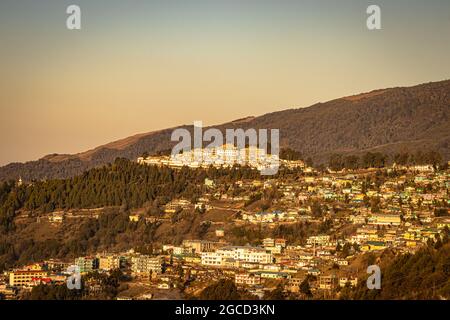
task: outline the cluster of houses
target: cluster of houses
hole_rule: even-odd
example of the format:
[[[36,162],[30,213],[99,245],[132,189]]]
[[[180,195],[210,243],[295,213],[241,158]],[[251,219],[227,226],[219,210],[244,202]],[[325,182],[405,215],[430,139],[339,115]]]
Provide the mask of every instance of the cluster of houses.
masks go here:
[[[83,256],[70,261],[49,260],[25,266],[5,272],[0,279],[0,292],[6,299],[14,299],[19,297],[21,292],[26,291],[30,291],[35,286],[45,284],[67,285],[67,278],[75,273],[79,273],[82,276],[93,272],[108,273],[114,270],[121,270],[126,272],[136,279],[150,279],[159,278],[164,279],[155,285],[159,288],[168,289],[171,287],[170,281],[161,276],[164,271],[165,261],[166,257],[162,255],[146,255],[137,253],[130,249],[129,251],[121,253],[103,253],[93,256]],[[85,284],[94,288],[99,285],[91,281]]]
[[[50,260],[41,263],[6,271],[0,279],[0,294],[8,298],[14,298],[22,290],[30,290],[34,285],[51,283],[64,284],[69,266],[75,265],[82,274],[93,272],[110,272],[118,268],[130,275],[133,281],[149,283],[156,288],[165,290],[178,289],[180,283],[187,282],[186,292],[194,295],[212,281],[224,278],[232,279],[237,286],[260,297],[276,287],[277,283],[284,283],[284,291],[301,295],[301,288],[306,278],[313,294],[320,296],[346,286],[356,286],[360,280],[361,269],[356,262],[359,256],[369,252],[376,253],[387,249],[400,253],[413,252],[430,243],[443,238],[450,228],[450,171],[435,171],[426,165],[420,168],[384,168],[382,177],[373,180],[374,172],[369,170],[321,173],[304,170],[304,174],[290,180],[270,179],[236,181],[226,191],[209,178],[205,179],[205,194],[194,203],[185,199],[173,199],[164,206],[164,212],[167,218],[181,210],[207,212],[224,206],[236,213],[230,223],[235,227],[251,227],[269,230],[281,225],[287,226],[303,222],[316,227],[328,222],[326,231],[310,235],[300,241],[267,237],[257,241],[252,245],[237,246],[229,241],[226,224],[216,228],[215,232],[206,239],[185,239],[179,244],[161,243],[150,256],[132,251],[120,253],[102,253],[65,262]],[[268,210],[251,209],[246,204],[257,195],[269,190],[276,194]],[[68,217],[65,213],[56,212],[49,216],[52,223],[59,223],[59,216]],[[137,214],[130,214],[130,221],[135,222],[145,219],[155,219]]]

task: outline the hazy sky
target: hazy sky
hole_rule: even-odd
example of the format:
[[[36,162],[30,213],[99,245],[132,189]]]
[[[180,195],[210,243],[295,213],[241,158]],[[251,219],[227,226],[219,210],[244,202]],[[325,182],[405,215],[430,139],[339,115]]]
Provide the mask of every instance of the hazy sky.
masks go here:
[[[410,85],[450,78],[450,0],[313,0],[309,1],[257,0],[178,0],[139,1],[61,0],[0,0],[0,164],[38,159],[48,153],[76,153],[130,135],[202,120],[206,125],[220,123],[249,115],[258,115],[288,108],[309,106],[314,103],[379,88]],[[366,9],[369,4],[379,4],[382,10],[382,31],[369,31],[366,27]],[[82,12],[82,31],[66,30],[66,7],[71,4],[80,5]]]

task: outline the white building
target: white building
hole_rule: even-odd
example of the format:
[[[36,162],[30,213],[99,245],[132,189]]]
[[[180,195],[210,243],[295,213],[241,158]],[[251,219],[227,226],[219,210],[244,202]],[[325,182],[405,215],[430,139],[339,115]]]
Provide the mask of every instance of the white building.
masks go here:
[[[272,257],[272,253],[263,248],[254,247],[246,246],[228,246],[230,247],[219,248],[216,252],[220,254],[226,258],[231,258],[236,260],[248,262],[252,262],[264,264],[272,263],[273,258]]]
[[[236,273],[235,276],[235,284],[240,285],[248,285],[250,286],[255,285],[259,285],[261,282],[261,276],[257,274],[249,273]]]
[[[320,235],[316,236],[312,236],[307,239],[307,243],[308,245],[312,245],[327,246],[330,242],[330,236],[328,235]]]
[[[152,272],[159,273],[157,274],[162,273],[162,266],[164,261],[163,257],[153,257],[146,255],[141,255],[133,257],[132,256],[131,263],[132,261],[132,265],[131,268],[133,273],[140,274],[148,274]]]
[[[228,246],[216,250],[215,252],[203,252],[201,256],[202,262],[200,262],[204,265],[217,266],[223,266],[227,260],[248,262],[251,263],[267,264],[272,263],[273,259],[272,257],[272,253],[263,248],[252,247],[248,246],[243,247],[239,246]]]
[[[201,255],[201,263],[202,265],[211,266],[222,266],[223,262],[223,258],[222,254],[214,252],[203,252]]]
[[[280,160],[278,155],[271,155],[266,153],[265,149],[252,146],[245,148],[239,149],[232,144],[225,144],[218,147],[202,148],[198,148],[175,155],[158,157],[153,156],[145,158],[141,157],[137,159],[138,164],[161,165],[166,165],[174,167],[178,167],[187,166],[193,168],[208,167],[212,165],[218,167],[222,166],[226,167],[230,167],[237,164],[246,165],[256,168],[260,170],[266,168],[278,166]]]

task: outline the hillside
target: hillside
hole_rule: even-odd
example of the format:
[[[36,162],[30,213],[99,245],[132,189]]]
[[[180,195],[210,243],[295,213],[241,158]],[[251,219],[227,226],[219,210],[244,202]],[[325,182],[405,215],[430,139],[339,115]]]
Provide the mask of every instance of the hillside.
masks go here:
[[[360,281],[358,286],[349,295],[346,288],[342,294],[341,299],[372,300],[378,299],[387,300],[412,300],[435,299],[447,300],[450,295],[450,243],[448,243],[448,236],[445,236],[443,242],[440,241],[434,245],[429,245],[413,254],[408,254],[393,256],[387,250],[381,254],[380,263],[383,271],[381,290],[368,290],[365,281]]]
[[[440,152],[445,159],[450,160],[450,80],[409,87],[395,88],[379,90],[316,104],[307,108],[291,109],[267,114],[257,117],[250,117],[216,126],[221,129],[230,128],[279,128],[281,136],[281,147],[289,147],[301,152],[305,157],[311,157],[317,162],[324,162],[332,153],[355,154],[371,151],[378,151],[390,154],[403,151],[414,152],[418,150],[435,150]],[[78,174],[90,168],[114,161],[118,157],[134,159],[146,152],[151,153],[171,148],[170,136],[173,128],[132,136],[76,155],[49,155],[39,160],[25,163],[14,163],[0,168],[0,180],[22,178],[27,180],[57,177],[66,177]]]

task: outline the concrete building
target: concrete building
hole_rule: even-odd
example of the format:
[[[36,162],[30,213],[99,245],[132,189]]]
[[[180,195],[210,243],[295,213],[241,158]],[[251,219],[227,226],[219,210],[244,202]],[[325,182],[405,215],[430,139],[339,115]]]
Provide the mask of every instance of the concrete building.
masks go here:
[[[105,256],[100,256],[98,257],[99,263],[99,269],[107,271],[121,268],[121,261],[120,257],[112,255],[109,255]]]
[[[380,225],[392,225],[397,226],[401,224],[401,219],[400,215],[392,214],[373,214],[369,219],[369,224]]]
[[[216,252],[220,254],[226,258],[232,258],[236,260],[266,264],[272,263],[273,258],[272,257],[272,253],[268,252],[266,249],[262,248],[246,246],[227,246],[229,247],[224,247],[217,250]]]
[[[201,263],[202,265],[211,266],[222,266],[224,259],[222,254],[214,252],[203,252],[201,255]]]
[[[138,274],[145,274],[156,273],[158,274],[162,273],[162,269],[164,261],[164,258],[160,256],[156,257],[152,257],[147,255],[141,255],[132,257],[131,262],[132,263],[131,268],[133,273]]]
[[[75,259],[75,265],[77,265],[79,267],[80,273],[86,273],[91,272],[97,269],[98,269],[98,259],[95,257],[80,257]]]
[[[46,271],[38,270],[18,270],[11,272],[9,275],[9,282],[10,286],[15,287],[20,287],[29,285],[33,283],[34,279],[47,277],[47,273]]]
[[[249,286],[258,285],[261,283],[261,276],[256,274],[250,273],[236,273],[235,276],[235,284],[238,285],[245,285]]]
[[[183,240],[182,245],[185,248],[189,248],[194,253],[210,252],[215,250],[214,249],[217,247],[218,243],[213,241],[199,240]]]
[[[338,278],[334,275],[322,275],[320,276],[319,277],[319,289],[327,290],[331,290],[337,287],[338,283]]]

